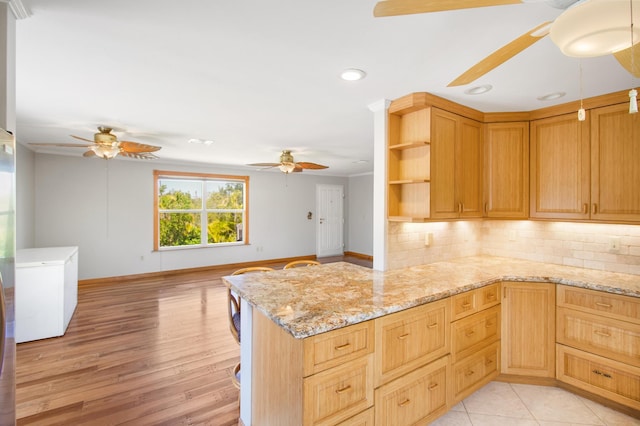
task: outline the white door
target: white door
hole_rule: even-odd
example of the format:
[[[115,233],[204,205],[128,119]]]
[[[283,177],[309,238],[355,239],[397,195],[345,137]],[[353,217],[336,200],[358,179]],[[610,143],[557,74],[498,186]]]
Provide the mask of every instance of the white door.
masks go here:
[[[319,257],[343,255],[343,235],[344,217],[343,213],[344,195],[344,189],[342,185],[330,185],[318,184],[316,188],[316,242],[317,246],[315,255]]]

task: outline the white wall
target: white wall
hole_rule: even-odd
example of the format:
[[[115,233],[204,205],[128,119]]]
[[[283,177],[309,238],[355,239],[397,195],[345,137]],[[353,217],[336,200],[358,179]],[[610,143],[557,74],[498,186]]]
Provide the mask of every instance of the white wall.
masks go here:
[[[35,243],[35,174],[35,156],[33,152],[22,145],[18,143],[16,147],[16,209],[17,213],[16,218],[16,248],[18,249],[34,247]]]
[[[348,183],[349,187],[348,198],[348,212],[347,221],[349,225],[348,234],[348,251],[371,256],[373,255],[373,173],[369,174],[349,177]]]
[[[348,185],[348,179],[304,173],[287,176],[278,172],[259,172],[246,168],[234,169],[202,166],[177,166],[155,162],[119,160],[109,161],[68,156],[36,154],[34,163],[35,211],[35,247],[79,245],[79,278],[84,279],[118,276],[205,266],[292,257],[315,254],[315,221],[306,219],[308,210],[315,214],[315,187],[317,183]],[[249,198],[249,245],[153,252],[153,173],[153,169],[243,175],[250,175]],[[24,174],[18,173],[18,179],[29,179]],[[350,230],[345,223],[345,237]]]

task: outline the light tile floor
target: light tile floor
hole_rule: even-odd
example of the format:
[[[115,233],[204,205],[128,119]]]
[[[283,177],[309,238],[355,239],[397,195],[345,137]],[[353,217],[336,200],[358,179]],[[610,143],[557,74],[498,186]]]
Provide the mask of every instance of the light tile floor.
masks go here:
[[[571,426],[585,425],[620,426],[640,425],[640,419],[635,419],[559,388],[543,386],[491,382],[455,406],[444,416],[436,420],[432,425],[443,426]]]

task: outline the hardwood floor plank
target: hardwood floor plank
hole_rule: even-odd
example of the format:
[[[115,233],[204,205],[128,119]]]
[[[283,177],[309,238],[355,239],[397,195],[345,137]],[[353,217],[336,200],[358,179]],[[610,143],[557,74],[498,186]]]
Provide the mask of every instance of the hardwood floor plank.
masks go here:
[[[238,392],[231,382],[232,371],[239,359],[239,347],[231,335],[227,321],[226,290],[220,278],[234,271],[222,268],[214,271],[195,271],[121,281],[93,283],[79,288],[77,309],[64,336],[18,344],[16,367],[16,408],[19,425],[198,425],[233,426],[238,424],[239,409]],[[353,258],[345,259],[368,267],[372,263]],[[322,259],[324,263],[343,259],[343,257]],[[284,264],[266,264],[280,269]]]

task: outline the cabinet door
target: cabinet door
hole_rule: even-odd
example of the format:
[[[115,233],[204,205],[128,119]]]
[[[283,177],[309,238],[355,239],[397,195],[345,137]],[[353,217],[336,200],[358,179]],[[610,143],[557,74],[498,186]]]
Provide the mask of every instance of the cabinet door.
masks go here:
[[[591,218],[601,220],[640,221],[640,191],[638,191],[638,182],[640,182],[640,115],[628,113],[628,103],[599,108],[591,110],[591,164],[592,168],[591,179]]]
[[[459,207],[459,217],[482,217],[482,160],[483,156],[482,145],[482,125],[475,121],[464,118],[460,118],[459,131],[460,138],[457,142],[456,151],[456,196]]]
[[[503,282],[502,317],[502,340],[501,373],[510,374],[543,377],[555,377],[555,285],[546,283]]]
[[[515,122],[513,123],[490,123],[486,125],[484,147],[485,151],[485,216],[495,218],[527,218],[529,214],[529,125],[525,122]]]
[[[590,189],[590,170],[589,127],[588,121],[578,121],[574,113],[550,118],[533,121],[531,125],[531,217],[542,218],[575,219],[589,219]]]
[[[456,173],[455,169],[456,143],[459,131],[458,126],[459,116],[432,107],[431,134],[431,218],[457,218],[459,208],[456,197],[455,189]]]
[[[431,133],[431,218],[482,217],[482,125],[475,121],[432,107]]]

